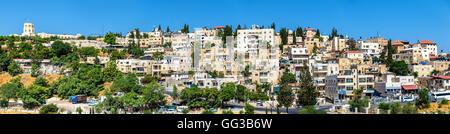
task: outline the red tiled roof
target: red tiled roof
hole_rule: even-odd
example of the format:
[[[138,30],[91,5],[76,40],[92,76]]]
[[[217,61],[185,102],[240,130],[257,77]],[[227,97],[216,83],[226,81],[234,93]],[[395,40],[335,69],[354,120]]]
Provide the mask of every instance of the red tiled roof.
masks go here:
[[[315,31],[315,29],[311,28],[308,28],[304,30],[308,31]]]
[[[432,76],[433,78],[444,79],[450,79],[450,76],[434,75],[436,76]]]
[[[218,27],[214,27],[214,29],[223,29],[225,27],[221,26],[216,26]]]
[[[292,87],[300,87],[300,83],[290,83],[288,84]]]
[[[421,44],[436,44],[436,43],[428,40],[424,40],[419,43]]]
[[[344,51],[343,54],[352,53],[361,53],[363,52],[357,51]]]
[[[438,56],[430,56],[430,59],[439,58]]]
[[[402,88],[405,90],[418,90],[418,88],[414,85],[402,85]]]
[[[392,45],[403,45],[405,43],[401,42],[403,41],[397,40],[393,42],[392,41]]]

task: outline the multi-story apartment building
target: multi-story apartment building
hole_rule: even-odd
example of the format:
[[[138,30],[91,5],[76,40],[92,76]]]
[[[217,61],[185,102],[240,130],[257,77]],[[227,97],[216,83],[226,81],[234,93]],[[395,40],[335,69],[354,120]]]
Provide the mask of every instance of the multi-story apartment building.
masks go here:
[[[303,63],[307,63],[305,64],[309,65],[309,57],[308,53],[307,48],[290,48],[289,58],[291,65],[289,69],[292,73],[296,74],[297,77],[299,75],[299,71],[304,67]]]
[[[431,55],[435,55],[439,54],[437,52],[437,44],[434,42],[427,40],[422,40],[424,41],[420,41],[420,45],[425,49],[428,50],[429,54]]]
[[[408,65],[408,69],[409,73],[412,73],[417,72],[419,78],[420,77],[426,77],[430,76],[430,75],[433,70],[433,69],[432,65],[428,64],[416,64],[414,65]]]
[[[343,50],[346,48],[347,48],[346,42],[349,40],[345,38],[335,37],[334,37],[331,43],[331,50],[337,52],[345,51]]]
[[[356,68],[356,65],[353,65],[351,70],[341,70],[341,73],[334,75],[327,76],[325,79],[325,94],[329,97],[333,98],[335,97],[346,98],[346,96],[353,96],[353,90],[361,88],[365,89],[366,91],[369,89],[373,89],[375,86],[374,81],[375,83],[375,79],[374,75],[368,75],[361,73],[360,74]]]
[[[386,49],[388,44],[388,40],[387,40],[382,37],[378,37],[374,38],[366,39],[366,41],[364,42],[369,43],[376,43],[380,44],[383,49]]]
[[[392,73],[389,73],[384,75],[377,80],[375,84],[375,89],[381,93],[384,94],[384,93],[394,95],[398,95],[402,93],[402,86],[409,85],[415,85],[415,80],[414,76],[397,76]]]
[[[357,45],[356,45],[358,49],[362,52],[367,55],[373,56],[375,55],[379,55],[381,53],[382,49],[380,44],[376,43],[372,43],[358,42]]]
[[[406,48],[400,51],[400,53],[392,55],[394,60],[405,61],[410,64],[416,64],[422,61],[430,60],[429,59],[429,55],[428,50],[425,50],[420,47],[414,47],[410,48]]]

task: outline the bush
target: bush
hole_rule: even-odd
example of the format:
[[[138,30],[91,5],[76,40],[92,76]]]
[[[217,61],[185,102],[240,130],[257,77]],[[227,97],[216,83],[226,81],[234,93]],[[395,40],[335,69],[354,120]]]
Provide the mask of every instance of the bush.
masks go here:
[[[390,104],[388,103],[383,103],[383,102],[379,104],[378,107],[380,110],[382,114],[387,114],[387,112],[390,108]]]
[[[149,110],[145,110],[144,113],[145,114],[153,114],[153,112]]]
[[[224,110],[223,109],[222,114],[234,114],[231,109],[229,110]]]
[[[183,114],[187,114],[189,111],[189,109],[187,108],[183,109],[182,112]]]
[[[40,114],[53,114],[58,112],[58,108],[57,106],[53,104],[48,104],[50,105],[45,105],[40,108],[39,113]]]
[[[448,104],[448,100],[444,98],[440,103],[440,104],[447,105]]]
[[[401,106],[399,102],[396,102],[392,104],[390,108],[391,112],[391,114],[400,114],[402,110],[401,111]]]
[[[8,100],[5,99],[1,99],[0,102],[0,107],[8,107],[9,104]]]
[[[413,107],[412,103],[408,102],[407,104],[402,107],[402,112],[400,113],[405,114],[416,114],[418,113],[418,109],[414,106]]]
[[[200,114],[213,114],[215,113],[208,109],[206,110],[205,110]]]
[[[246,105],[245,103],[244,111],[245,109],[245,114],[254,114],[254,110],[255,108],[251,105],[247,103]]]
[[[82,114],[83,110],[82,111],[81,107],[77,107],[76,111],[78,114]]]
[[[326,114],[326,112],[324,111],[319,111],[314,108],[314,106],[306,106],[302,107],[305,108],[297,113],[302,114]]]

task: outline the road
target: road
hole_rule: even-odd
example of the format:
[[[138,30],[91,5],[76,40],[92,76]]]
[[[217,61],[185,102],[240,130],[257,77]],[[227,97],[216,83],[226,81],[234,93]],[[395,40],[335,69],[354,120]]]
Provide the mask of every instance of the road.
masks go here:
[[[234,109],[243,109],[243,108],[245,104],[243,103],[229,103],[225,105],[227,106],[231,106],[233,110]],[[288,114],[298,114],[298,111],[303,110],[303,108],[300,108],[290,107],[288,111]],[[317,109],[317,110],[322,111],[326,111],[331,108],[332,108],[332,105],[330,104],[325,104],[327,105],[320,106]],[[255,111],[257,111],[265,113],[266,107],[264,106],[258,106],[252,105],[255,107]],[[286,108],[283,107],[279,109],[281,113],[286,113]],[[274,114],[278,111],[276,111],[276,107],[273,107],[272,111]],[[268,113],[270,113],[270,107],[269,105],[265,105],[267,106]]]

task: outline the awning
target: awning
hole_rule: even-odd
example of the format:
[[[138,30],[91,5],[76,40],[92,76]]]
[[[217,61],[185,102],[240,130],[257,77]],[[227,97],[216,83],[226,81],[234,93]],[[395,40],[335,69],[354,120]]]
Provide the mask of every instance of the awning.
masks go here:
[[[274,92],[280,91],[280,87],[274,87]]]
[[[403,90],[408,90],[406,91],[413,90],[418,90],[417,86],[413,85],[402,85]]]
[[[403,88],[400,86],[393,86],[391,87],[386,87],[386,89],[399,89],[399,90]]]
[[[339,94],[351,94],[353,92],[351,91],[338,91]]]
[[[375,90],[366,90],[365,93],[372,93],[373,95],[374,91]]]

